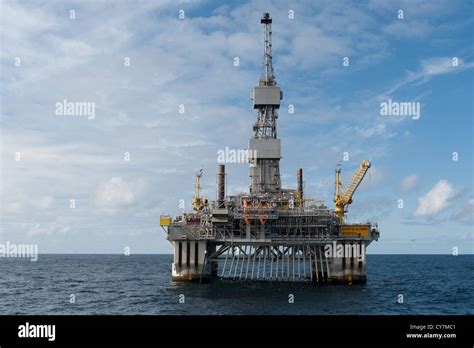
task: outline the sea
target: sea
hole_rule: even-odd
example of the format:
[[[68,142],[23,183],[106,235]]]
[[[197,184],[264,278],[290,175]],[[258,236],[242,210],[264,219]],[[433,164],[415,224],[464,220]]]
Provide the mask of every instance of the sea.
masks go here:
[[[259,315],[433,315],[474,314],[474,255],[367,255],[367,285],[316,285],[297,283],[267,282],[253,282],[218,280],[208,284],[171,282],[171,271],[172,255],[90,255],[40,254],[36,262],[21,258],[0,258],[0,314],[57,315]]]

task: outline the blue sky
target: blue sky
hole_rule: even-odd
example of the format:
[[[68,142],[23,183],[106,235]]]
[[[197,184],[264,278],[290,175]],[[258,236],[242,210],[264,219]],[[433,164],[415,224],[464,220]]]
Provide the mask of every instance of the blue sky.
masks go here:
[[[303,167],[306,193],[331,205],[334,191],[334,167],[348,151],[349,161],[341,163],[346,180],[362,159],[369,159],[374,165],[356,194],[348,215],[349,221],[377,220],[382,237],[367,250],[371,253],[451,253],[454,246],[462,253],[473,253],[473,44],[473,1],[241,1],[237,2],[189,1],[32,1],[20,2],[5,0],[1,2],[1,241],[39,244],[39,252],[120,253],[128,246],[132,253],[171,253],[171,248],[158,224],[160,213],[178,214],[181,199],[190,210],[195,172],[204,165],[204,192],[215,198],[215,169],[218,149],[245,149],[256,115],[248,96],[258,81],[262,58],[262,30],[259,18],[264,10],[273,16],[273,48],[275,75],[284,95],[278,121],[283,157],[281,164],[282,180],[285,187],[295,187],[296,168]],[[96,118],[55,116],[55,103],[65,100],[95,102]],[[380,115],[380,103],[387,100],[421,103],[421,118]],[[228,194],[246,191],[249,180],[246,164],[228,164]],[[77,202],[74,210],[69,207],[71,198]],[[342,66],[344,56],[349,58],[349,66]],[[295,113],[288,113],[288,105],[294,105]],[[178,113],[179,105],[185,105],[185,113]],[[130,153],[130,161],[124,161],[124,152]],[[398,208],[398,199],[403,199],[403,209]],[[240,65],[234,66],[234,57],[239,57]],[[123,65],[126,57],[130,58],[130,66]],[[453,161],[453,151],[458,153],[458,161]],[[21,161],[15,160],[15,153],[21,153]],[[403,10],[403,19],[398,18],[399,10]],[[184,10],[184,20],[177,17]]]

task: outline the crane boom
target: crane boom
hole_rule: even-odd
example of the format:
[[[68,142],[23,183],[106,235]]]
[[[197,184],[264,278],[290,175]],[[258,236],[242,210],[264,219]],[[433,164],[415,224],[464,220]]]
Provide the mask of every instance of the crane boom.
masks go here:
[[[341,176],[341,168],[336,169],[336,191],[334,200],[336,208],[335,211],[337,216],[342,220],[344,220],[345,207],[352,203],[352,198],[356,190],[362,181],[364,177],[371,165],[371,163],[367,160],[363,160],[357,169],[352,176],[349,182],[346,187],[342,191],[340,186],[342,185]]]
[[[203,168],[201,168],[197,174],[196,172],[195,190],[194,197],[192,201],[193,207],[195,212],[200,212],[208,203],[208,199],[207,197],[203,197],[201,185],[201,180],[203,173]]]

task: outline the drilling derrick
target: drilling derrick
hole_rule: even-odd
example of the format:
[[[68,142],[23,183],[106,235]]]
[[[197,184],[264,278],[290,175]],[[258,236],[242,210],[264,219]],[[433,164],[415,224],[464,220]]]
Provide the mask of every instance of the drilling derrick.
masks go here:
[[[277,121],[282,93],[276,82],[273,68],[271,16],[265,12],[261,19],[264,40],[262,69],[258,85],[253,88],[251,95],[254,108],[257,112],[257,119],[253,126],[253,134],[248,143],[250,170],[249,192],[226,196],[226,173],[224,164],[217,165],[216,184],[216,201],[209,202],[202,194],[201,183],[202,170],[196,175],[195,192],[192,204],[194,209],[173,219],[167,215],[161,216],[160,223],[173,247],[172,280],[177,281],[195,281],[200,282],[220,280],[291,282],[303,282],[312,284],[361,283],[366,282],[366,270],[365,249],[373,240],[378,240],[379,232],[376,224],[369,222],[347,224],[345,216],[345,207],[352,203],[352,197],[371,163],[365,160],[346,186],[342,191],[340,172],[336,172],[336,209],[331,209],[318,200],[309,197],[303,181],[303,171],[300,167],[296,173],[296,188],[282,188],[280,174],[281,142],[277,135]],[[330,250],[341,247],[342,251],[336,250]]]
[[[276,194],[280,193],[281,186],[279,162],[281,157],[281,146],[280,139],[277,138],[277,128],[276,121],[278,117],[277,111],[280,106],[280,101],[282,98],[282,93],[276,83],[273,69],[272,58],[272,33],[271,26],[272,20],[269,13],[265,13],[260,21],[264,27],[264,46],[263,63],[261,75],[258,85],[252,91],[253,108],[258,110],[257,120],[253,127],[254,135],[249,141],[249,148],[251,154],[255,154],[250,169],[250,176],[251,180],[250,193],[254,195],[259,195],[267,193]]]

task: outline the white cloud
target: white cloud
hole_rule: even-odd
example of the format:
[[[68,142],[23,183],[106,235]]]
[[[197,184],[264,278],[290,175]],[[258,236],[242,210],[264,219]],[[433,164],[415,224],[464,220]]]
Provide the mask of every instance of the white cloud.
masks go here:
[[[415,216],[419,216],[432,217],[442,212],[452,204],[453,199],[456,195],[456,192],[452,185],[446,180],[440,180],[424,195],[418,199],[418,205],[414,213]]]
[[[416,37],[417,38],[421,38],[427,36],[435,28],[427,22],[415,21],[410,21],[398,20],[388,25],[383,29],[386,33],[394,36],[398,38],[407,38],[411,39]]]
[[[115,214],[120,211],[136,204],[141,193],[143,192],[144,184],[142,180],[132,181],[126,181],[120,177],[113,177],[99,188],[96,194],[96,206],[102,211],[109,214]]]
[[[365,138],[370,138],[378,136],[381,137],[388,139],[393,137],[396,136],[396,133],[389,130],[389,129],[385,123],[376,123],[375,125],[371,127],[363,128],[356,127],[355,130],[359,135]]]
[[[135,215],[135,217],[142,218],[156,218],[162,214],[166,213],[162,207],[160,206],[156,207],[154,207],[149,209],[139,210]]]
[[[421,60],[419,68],[416,72],[411,71],[407,72],[406,76],[379,97],[380,100],[386,98],[403,87],[414,84],[422,84],[428,81],[433,77],[439,75],[460,72],[469,69],[474,68],[474,61],[470,62],[465,62],[462,58],[458,57],[457,66],[453,65],[453,57],[435,57],[429,59]]]
[[[415,190],[419,187],[420,182],[419,178],[416,174],[413,174],[406,176],[399,185],[398,192],[402,193],[406,193],[411,192]]]
[[[17,201],[15,202],[11,202],[6,204],[6,207],[5,212],[9,214],[15,214],[21,212],[22,206],[21,202]]]
[[[459,221],[464,222],[474,222],[474,199],[470,198],[465,204],[460,211],[453,215],[452,218]]]
[[[29,196],[24,193],[16,197],[19,200],[13,200],[4,202],[5,206],[4,208],[6,213],[10,215],[21,214],[24,216],[30,214],[34,212],[43,211],[51,209],[55,200],[53,197],[49,196],[38,197],[34,197],[35,195],[32,191]]]
[[[43,197],[38,201],[37,206],[40,209],[48,209],[51,207],[54,202],[54,198],[50,196],[47,196]]]
[[[457,66],[453,65],[454,62],[453,57],[435,57],[437,58],[426,59],[421,62],[421,72],[424,77],[434,76],[454,72],[457,70],[469,69],[474,67],[474,62],[466,62],[462,59],[458,58]]]
[[[443,0],[416,0],[418,1],[408,0],[387,1],[385,0],[369,0],[368,7],[376,11],[385,13],[390,12],[395,18],[398,9],[403,9],[405,13],[405,21],[407,18],[407,14],[409,18],[416,18],[430,16],[445,16],[454,12],[458,11],[463,2],[447,2]]]
[[[23,226],[26,230],[26,234],[31,237],[40,236],[48,236],[58,234],[67,234],[71,230],[71,226],[55,223],[39,223],[31,225],[32,224],[26,224]]]

